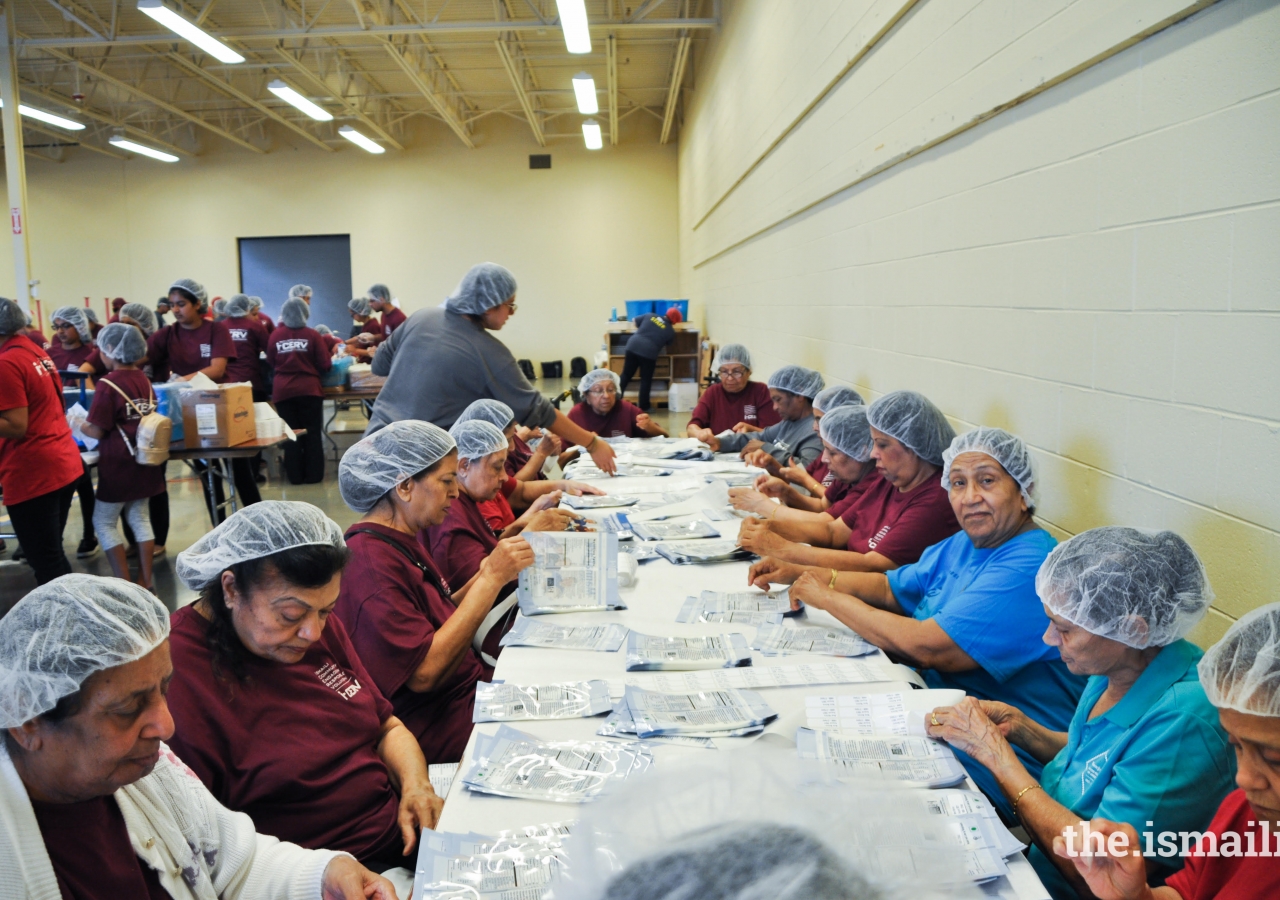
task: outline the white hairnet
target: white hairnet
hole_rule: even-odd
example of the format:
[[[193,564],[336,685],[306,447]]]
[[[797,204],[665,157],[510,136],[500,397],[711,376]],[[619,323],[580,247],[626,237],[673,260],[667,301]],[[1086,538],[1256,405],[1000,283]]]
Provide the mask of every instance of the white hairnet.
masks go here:
[[[18,333],[27,325],[28,317],[16,302],[8,298],[0,297],[0,335],[13,335]]]
[[[788,365],[774,372],[767,380],[767,386],[771,388],[784,391],[808,398],[812,400],[824,388],[824,380],[820,374],[814,370],[795,365]]]
[[[361,297],[357,297],[351,299],[348,303],[349,310],[355,315],[366,317],[373,315],[373,311],[367,298]]]
[[[55,310],[51,320],[55,325],[60,320],[74,327],[82,343],[87,344],[91,342],[91,331],[88,318],[83,307],[65,306]]]
[[[470,421],[455,423],[449,433],[457,444],[460,461],[478,459],[498,451],[508,449],[509,443],[502,430],[489,422],[476,419]]]
[[[723,345],[718,350],[713,366],[713,370],[718,370],[722,366],[729,363],[738,363],[749,370],[751,366],[751,358],[748,349],[742,344],[731,343]]]
[[[324,335],[333,334],[332,329],[328,326],[324,324],[318,324],[315,329],[319,334]]]
[[[368,297],[384,302],[390,302],[392,298],[391,292],[388,286],[379,283],[371,286],[368,290]]]
[[[272,555],[295,547],[326,544],[344,548],[342,529],[318,508],[310,504],[296,501],[260,501],[239,510],[178,555],[176,569],[179,578],[190,590],[201,591],[230,567],[247,561]]]
[[[154,312],[144,304],[134,302],[125,304],[119,311],[119,316],[129,318],[141,328],[144,334],[149,336],[157,330],[157,322]]]
[[[944,489],[950,489],[949,471],[955,458],[967,452],[979,452],[994,458],[1018,484],[1024,501],[1029,507],[1034,508],[1037,482],[1032,458],[1024,442],[1018,437],[998,428],[980,427],[956,436],[943,455],[941,482]]]
[[[446,298],[445,305],[448,311],[460,314],[481,315],[488,310],[507,302],[517,292],[517,283],[511,272],[498,264],[487,262],[471,267],[450,296]]]
[[[94,324],[100,324],[100,323],[95,310],[90,307],[84,307],[82,310],[88,321]]]
[[[857,391],[848,387],[836,385],[824,389],[817,394],[813,400],[813,408],[825,414],[843,406],[852,405],[865,406],[865,401]]]
[[[262,298],[255,295],[250,295],[249,298],[253,311],[256,313],[260,310],[263,305],[263,301]]]
[[[99,334],[97,342],[98,350],[102,355],[122,364],[132,365],[147,355],[147,342],[141,331],[133,325],[118,322],[106,325]]]
[[[235,294],[226,301],[226,314],[230,317],[239,318],[246,317],[252,314],[253,310],[253,305],[249,297],[244,294]]]
[[[310,286],[303,284],[297,284],[289,289],[288,299],[300,299],[312,296],[313,291]]]
[[[588,371],[578,384],[578,391],[584,395],[595,385],[607,381],[612,381],[616,388],[620,390],[621,384],[620,377],[610,369],[599,368]]]
[[[814,763],[799,762],[794,759],[736,759],[731,766],[694,759],[677,760],[623,786],[586,807],[562,848],[568,877],[555,886],[556,900],[934,900],[943,897],[971,898],[981,896],[965,873],[966,852],[943,837],[951,821],[929,813],[919,793],[881,783],[847,784],[833,780]],[[914,854],[914,865],[900,864],[903,835],[928,842],[929,852]]]
[[[1185,636],[1204,615],[1214,596],[1200,559],[1183,538],[1171,531],[1153,531],[1121,526],[1106,526],[1085,531],[1056,546],[1042,564],[1036,576],[1036,591],[1043,603],[1054,613],[1093,634],[1139,648],[1166,646]]]
[[[882,396],[868,407],[868,420],[871,426],[897,440],[917,455],[932,464],[941,466],[944,452],[955,436],[955,432],[939,409],[921,394],[910,391],[895,391]]]
[[[837,408],[823,416],[819,421],[819,433],[822,439],[846,456],[859,462],[867,462],[871,459],[872,440],[867,419],[867,407],[860,405],[845,405]]]
[[[1280,603],[1273,603],[1248,612],[1232,625],[1221,639],[1208,650],[1198,664],[1199,678],[1208,698],[1216,707],[1231,709],[1248,714],[1280,718]]]
[[[454,425],[473,420],[481,420],[486,421],[505,431],[514,421],[514,413],[508,405],[495,399],[482,398],[471,403],[455,421]]]
[[[158,598],[146,589],[120,579],[69,573],[40,586],[23,597],[0,621],[0,729],[15,728],[53,709],[60,699],[78,691],[90,674],[138,660],[160,645],[169,635],[169,612]]]
[[[208,303],[208,295],[204,286],[195,280],[186,278],[177,280],[168,287],[168,294],[175,290],[180,290],[196,300],[202,307]]]
[[[372,509],[384,495],[396,485],[430,467],[454,450],[456,445],[450,433],[429,422],[414,420],[401,420],[390,424],[359,441],[346,451],[339,466],[339,489],[344,502],[354,511],[364,513]]]
[[[285,326],[293,328],[301,328],[305,327],[310,314],[310,307],[306,302],[298,298],[292,298],[284,302],[281,310],[280,319]]]
[[[212,303],[212,308],[215,318],[219,320],[224,319],[228,316],[227,308],[228,300],[224,298],[219,298]]]

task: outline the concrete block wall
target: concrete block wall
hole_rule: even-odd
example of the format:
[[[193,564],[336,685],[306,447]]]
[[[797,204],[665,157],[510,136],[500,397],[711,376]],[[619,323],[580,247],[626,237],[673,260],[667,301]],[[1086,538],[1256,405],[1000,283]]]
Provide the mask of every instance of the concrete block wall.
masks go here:
[[[1106,523],[1171,528],[1186,536],[1205,558],[1218,599],[1194,638],[1207,645],[1241,614],[1280,596],[1280,3],[1253,0],[1193,3],[1152,0],[927,3],[815,0],[800,16],[790,4],[727,0],[723,28],[694,63],[696,84],[680,137],[681,292],[701,306],[711,338],[751,346],[760,377],[786,362],[809,365],[873,398],[892,389],[912,388],[932,397],[961,431],[980,424],[1006,426],[1033,445],[1041,476],[1041,519],[1059,538]]]

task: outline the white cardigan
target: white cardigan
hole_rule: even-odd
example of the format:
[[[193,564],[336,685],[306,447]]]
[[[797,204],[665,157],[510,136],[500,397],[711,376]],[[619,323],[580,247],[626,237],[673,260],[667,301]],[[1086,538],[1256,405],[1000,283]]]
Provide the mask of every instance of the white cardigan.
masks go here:
[[[227,810],[211,795],[199,779],[163,744],[159,761],[150,775],[115,792],[134,850],[142,862],[156,870],[161,885],[177,900],[318,900],[321,896],[323,873],[336,852],[309,850],[257,833],[249,816]],[[61,900],[60,890],[27,793],[3,742],[0,738],[0,900]]]

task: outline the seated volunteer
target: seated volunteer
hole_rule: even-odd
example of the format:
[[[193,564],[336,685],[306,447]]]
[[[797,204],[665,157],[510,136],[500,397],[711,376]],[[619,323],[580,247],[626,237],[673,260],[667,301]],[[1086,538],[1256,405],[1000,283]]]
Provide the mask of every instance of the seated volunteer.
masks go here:
[[[357,358],[366,360],[371,358],[374,352],[371,348],[385,340],[386,336],[380,323],[374,316],[374,312],[367,298],[359,297],[349,301],[348,305],[353,321],[350,338],[346,342],[349,352]]]
[[[335,610],[379,690],[391,701],[396,713],[416,737],[430,762],[458,762],[471,733],[477,681],[491,678],[493,670],[482,663],[476,637],[506,611],[489,618],[501,590],[533,561],[533,552],[523,537],[498,541],[470,580],[448,582],[416,536],[441,522],[459,497],[457,449],[449,434],[428,422],[396,422],[356,443],[344,454],[339,470],[339,486],[344,502],[363,517],[345,533],[352,556]]]
[[[638,369],[640,375],[639,408],[647,413],[650,407],[650,391],[657,359],[676,336],[675,326],[684,320],[678,307],[671,307],[662,315],[647,314],[634,318],[636,330],[628,339],[625,345],[623,370],[620,381],[619,395],[623,394]]]
[[[791,518],[744,522],[738,539],[743,547],[781,561],[844,571],[883,572],[919,560],[925,549],[955,534],[960,529],[945,487],[938,482],[943,455],[954,434],[942,413],[920,394],[902,391],[884,395],[866,408],[873,441],[871,454],[879,476],[841,508],[840,519],[821,523]]]
[[[751,357],[746,347],[740,344],[726,344],[719,348],[712,368],[720,380],[704,391],[693,411],[686,430],[687,435],[703,441],[720,433],[739,430],[740,426],[762,429],[779,422],[780,418],[773,407],[768,387],[764,384],[751,381]]]
[[[177,556],[177,573],[182,582],[201,596],[172,615],[170,643],[174,671],[167,697],[175,725],[171,747],[224,806],[249,815],[259,830],[310,848],[324,847],[351,853],[365,866],[379,872],[404,865],[420,828],[434,828],[443,804],[430,785],[422,751],[368,674],[340,619],[332,615],[348,557],[340,527],[312,505],[298,502],[268,501],[242,509]]]
[[[165,697],[174,669],[170,662],[169,615],[163,604],[147,590],[117,579],[76,574],[64,576],[26,595],[0,622],[0,657],[4,662],[0,709],[0,809],[0,867],[7,897],[89,900],[206,900],[210,898],[274,900],[395,900],[394,886],[347,855],[326,850],[308,850],[256,831],[251,818],[223,807],[165,743],[175,729]]]
[[[579,381],[578,390],[582,396],[581,401],[574,405],[568,415],[570,420],[585,430],[606,438],[667,436],[667,432],[659,426],[639,407],[622,398],[621,383],[617,374],[607,369],[593,369]]]
[[[323,435],[323,390],[321,377],[332,368],[332,359],[317,331],[306,326],[311,308],[301,299],[293,298],[286,301],[281,310],[281,323],[269,336],[266,350],[268,363],[274,370],[272,400],[279,414],[292,429],[307,431],[295,441],[286,442],[284,457],[285,473],[291,484],[314,484],[323,481],[325,466]]]
[[[141,417],[156,410],[156,398],[151,383],[137,366],[146,357],[147,343],[139,328],[118,321],[104,327],[98,338],[98,348],[108,372],[99,381],[87,418],[81,429],[86,436],[97,440],[99,478],[94,515],[95,532],[115,577],[129,580],[125,543],[118,521],[124,516],[138,545],[139,585],[152,589],[152,567],[155,538],[150,519],[150,498],[166,492],[165,466],[145,465],[136,462],[137,432]]]
[[[227,383],[247,382],[252,386],[254,403],[268,401],[262,358],[267,348],[269,335],[265,327],[252,313],[252,306],[247,295],[237,294],[225,301],[226,318],[224,322],[236,350],[236,358],[229,361],[224,378]]]
[[[756,482],[762,487],[770,484],[769,478],[780,481],[782,485],[771,485],[776,492],[770,496],[779,496],[786,505],[811,511],[823,511],[831,506],[827,499],[827,489],[839,482],[828,468],[823,454],[806,466],[801,465],[792,460],[777,460],[763,450],[758,450],[747,456],[747,463],[767,470]],[[846,405],[866,406],[863,398],[853,389],[843,386],[831,386],[820,391],[813,401],[814,431],[819,431],[818,421],[827,413]],[[843,481],[838,483],[832,503],[844,495]]]
[[[806,466],[819,457],[822,451],[821,441],[813,427],[812,399],[824,388],[823,378],[818,372],[799,366],[785,366],[772,374],[767,382],[773,408],[780,418],[779,422],[761,430],[752,429],[728,434],[714,435],[704,441],[713,451],[736,452],[745,457],[757,450],[763,450],[776,459],[794,458]]]
[[[1237,789],[1228,794],[1202,837],[1196,835],[1194,852],[1178,854],[1191,848],[1188,838],[1176,836],[1174,849],[1156,835],[1154,848],[1148,844],[1151,825],[1136,829],[1130,824],[1101,817],[1067,827],[1052,843],[1058,857],[1070,860],[1095,896],[1107,900],[1270,900],[1280,895],[1280,868],[1275,862],[1280,824],[1280,604],[1274,603],[1244,614],[1197,664],[1199,680],[1234,748]],[[1168,878],[1163,887],[1148,887],[1148,874],[1153,855],[1161,862],[1186,863],[1182,869]]]
[[[1043,641],[1057,647],[1070,672],[1090,678],[1066,733],[1044,726],[1013,705],[967,698],[955,707],[938,708],[926,720],[927,730],[986,767],[1034,842],[1028,858],[1055,900],[1091,896],[1071,861],[1053,855],[1054,838],[1084,817],[1097,816],[1155,832],[1203,830],[1230,789],[1236,769],[1226,734],[1198,679],[1196,664],[1204,653],[1182,638],[1202,617],[1214,598],[1199,558],[1181,537],[1169,531],[1154,533],[1123,527],[1102,527],[1083,532],[1052,550],[1036,577],[1036,589],[1051,619]],[[1045,766],[1040,777],[1032,776],[1013,749],[1014,744]],[[1153,874],[1169,874],[1157,857],[1147,861]]]
[[[367,299],[372,310],[380,315],[380,324],[385,335],[389,336],[393,331],[407,320],[407,316],[394,304],[390,289],[385,284],[375,284],[369,288]]]
[[[1047,728],[1064,732],[1071,720],[1084,687],[1084,678],[1070,673],[1057,650],[1040,639],[1051,623],[1035,592],[1035,575],[1056,541],[1033,521],[1035,476],[1029,452],[1020,439],[999,429],[981,428],[955,438],[942,461],[950,503],[963,531],[927,548],[918,561],[887,572],[846,572],[797,566],[769,557],[751,567],[749,579],[757,585],[794,582],[791,597],[826,611],[895,658],[921,669],[930,688],[957,688],[978,699],[1002,701],[1016,707]],[[1007,817],[1013,814],[990,772],[957,750],[970,775]],[[1019,748],[1018,755],[1033,777],[1038,777],[1043,763]]]
[[[15,301],[0,297],[0,483],[3,487],[3,498],[14,532],[40,585],[72,571],[63,549],[63,535],[73,498],[87,471],[65,416],[61,382],[54,364],[43,350],[21,335],[28,318]]]
[[[56,309],[52,317],[53,339],[46,350],[59,372],[79,372],[94,350],[89,321],[83,308],[69,306]],[[63,382],[74,387],[80,383],[78,378],[64,376]]]
[[[516,279],[507,269],[492,263],[481,263],[470,270],[441,308],[418,310],[378,348],[372,363],[372,374],[388,378],[374,405],[366,435],[393,421],[413,419],[450,427],[469,404],[480,398],[495,398],[509,405],[521,425],[546,428],[571,445],[585,446],[599,468],[611,474],[616,470],[612,448],[568,419],[527,381],[508,348],[488,332],[501,330],[516,310]]]

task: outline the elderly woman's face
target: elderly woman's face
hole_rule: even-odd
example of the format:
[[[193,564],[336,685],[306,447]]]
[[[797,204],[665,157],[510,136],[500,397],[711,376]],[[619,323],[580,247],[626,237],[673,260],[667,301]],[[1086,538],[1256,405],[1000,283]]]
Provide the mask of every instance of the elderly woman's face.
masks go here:
[[[1083,676],[1100,675],[1104,676],[1129,663],[1133,655],[1133,649],[1118,641],[1096,635],[1062,617],[1055,614],[1046,605],[1043,609],[1051,622],[1042,638],[1045,643],[1058,649],[1063,662],[1073,674]]]
[[[463,461],[459,464],[458,475],[462,488],[474,501],[481,502],[492,499],[496,496],[506,479],[505,464],[508,452],[506,448],[502,449],[481,458]]]
[[[78,802],[110,794],[148,775],[158,762],[161,742],[173,737],[174,725],[165,698],[173,671],[167,640],[139,660],[95,673],[82,684],[80,710],[57,724],[38,718],[10,732],[23,751],[18,762],[34,799],[62,803]]]
[[[297,663],[321,636],[328,618],[337,602],[342,575],[337,574],[325,585],[313,589],[290,584],[277,574],[265,579],[248,592],[238,590],[233,574],[229,570],[222,573],[222,583],[225,597],[237,635],[247,650],[259,657],[284,664]]]
[[[500,330],[511,316],[516,313],[516,297],[514,293],[507,301],[486,311],[481,317],[483,327],[489,330]]]
[[[811,407],[807,399],[797,394],[773,388],[768,388],[774,409],[784,421],[796,421],[811,413]]]
[[[737,362],[731,362],[720,365],[718,373],[723,390],[729,394],[736,394],[745,389],[750,377],[750,369]]]
[[[1236,783],[1243,789],[1256,817],[1271,822],[1273,832],[1280,826],[1280,718],[1243,713],[1236,710],[1224,708],[1219,710],[1220,721],[1235,751],[1237,764]]]
[[[606,415],[611,412],[618,400],[618,391],[617,386],[610,378],[593,385],[585,394],[585,398],[589,407],[598,415]]]
[[[829,470],[834,473],[836,478],[848,484],[854,484],[861,480],[871,466],[871,462],[860,462],[844,454],[824,440],[822,457]]]
[[[1026,523],[1028,509],[1017,483],[994,458],[982,452],[965,452],[953,459],[948,475],[949,499],[957,520],[977,549],[996,548],[1015,535]]]
[[[902,489],[918,481],[924,468],[929,467],[928,463],[896,439],[872,427],[871,432],[873,442],[871,457],[884,478],[896,487]]]
[[[421,479],[407,479],[393,490],[403,510],[405,520],[415,533],[443,522],[453,502],[461,492],[458,477],[458,451],[454,450],[443,458],[434,470]]]

